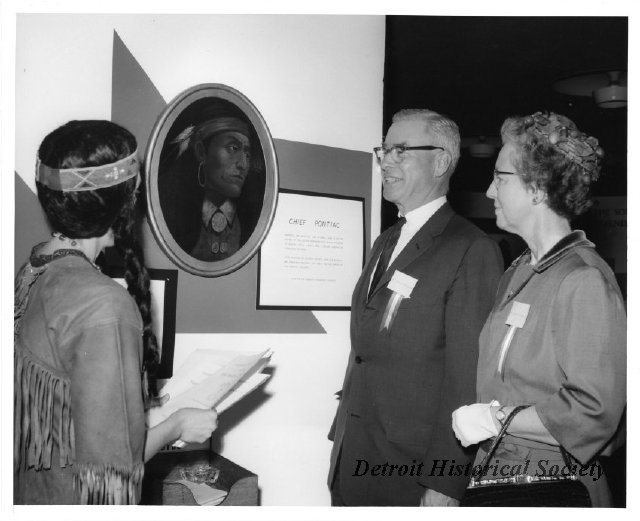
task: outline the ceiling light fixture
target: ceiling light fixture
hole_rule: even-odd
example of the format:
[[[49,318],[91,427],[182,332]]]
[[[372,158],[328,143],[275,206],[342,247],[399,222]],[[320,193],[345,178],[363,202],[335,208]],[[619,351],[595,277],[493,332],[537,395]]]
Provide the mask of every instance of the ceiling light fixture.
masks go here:
[[[493,156],[500,145],[500,139],[496,137],[478,136],[479,137],[463,138],[461,142],[461,148],[468,148],[470,156],[476,158],[488,158]]]
[[[627,71],[618,69],[615,70],[590,72],[579,74],[556,81],[552,86],[555,91],[565,94],[575,96],[592,96],[597,105],[602,108],[617,108],[626,107],[627,103]]]

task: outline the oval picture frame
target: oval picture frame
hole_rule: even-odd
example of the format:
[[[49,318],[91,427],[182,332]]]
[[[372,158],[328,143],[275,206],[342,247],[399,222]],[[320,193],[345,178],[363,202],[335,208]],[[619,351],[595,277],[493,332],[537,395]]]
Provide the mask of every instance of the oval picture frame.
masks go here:
[[[182,269],[197,276],[216,277],[231,273],[246,264],[257,252],[271,227],[277,203],[278,189],[278,167],[274,144],[265,120],[248,98],[232,87],[214,83],[195,85],[176,96],[160,115],[153,129],[145,158],[147,209],[150,226],[159,246],[172,262]],[[216,135],[225,142],[213,150],[224,150],[224,161],[237,162],[236,166],[216,170],[210,165],[223,160],[209,158],[212,140]],[[221,195],[212,188],[226,182],[232,192],[241,186],[239,195]],[[208,202],[210,197],[214,198],[225,216],[217,215],[207,228],[205,221],[212,210],[219,214],[218,207]],[[212,230],[227,226],[220,236]],[[217,176],[223,181],[209,181]],[[246,168],[248,173],[237,173]]]

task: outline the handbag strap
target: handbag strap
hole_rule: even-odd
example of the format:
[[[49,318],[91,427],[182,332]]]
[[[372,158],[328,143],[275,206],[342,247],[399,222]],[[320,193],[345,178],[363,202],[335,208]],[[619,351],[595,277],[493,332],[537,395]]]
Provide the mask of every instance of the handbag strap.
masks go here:
[[[485,468],[488,463],[491,459],[497,447],[504,437],[510,424],[516,415],[521,411],[529,407],[528,405],[521,405],[515,407],[505,420],[498,434],[494,439],[484,458],[480,464],[480,468]],[[569,455],[562,445],[559,446],[564,461],[567,468],[571,468],[571,460]]]
[[[497,447],[504,437],[509,426],[514,417],[522,410],[528,407],[528,405],[521,405],[516,407],[515,407],[505,420],[498,434],[494,439],[490,447],[482,461],[480,465],[482,469],[487,465],[494,453]]]
[[[571,458],[570,454],[566,451],[562,445],[559,445],[560,451],[562,455],[564,461],[567,468],[571,468]]]

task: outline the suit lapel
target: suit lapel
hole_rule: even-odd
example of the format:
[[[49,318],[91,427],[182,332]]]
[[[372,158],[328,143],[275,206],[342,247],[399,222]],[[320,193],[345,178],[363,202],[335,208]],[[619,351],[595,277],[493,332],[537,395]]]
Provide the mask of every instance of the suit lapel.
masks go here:
[[[373,292],[372,296],[388,283],[391,279],[393,274],[396,270],[402,271],[411,263],[427,251],[433,244],[434,238],[441,234],[453,215],[455,215],[448,202],[447,202],[423,225],[391,264],[380,280],[378,285]],[[377,254],[379,257],[380,251],[379,247]]]

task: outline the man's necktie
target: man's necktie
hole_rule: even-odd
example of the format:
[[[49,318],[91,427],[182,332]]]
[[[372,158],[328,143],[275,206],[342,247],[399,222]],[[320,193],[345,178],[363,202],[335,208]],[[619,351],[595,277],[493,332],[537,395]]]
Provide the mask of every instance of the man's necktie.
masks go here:
[[[399,238],[402,227],[407,220],[403,217],[395,223],[390,232],[385,243],[381,254],[380,255],[369,289],[368,298],[370,298],[373,291],[377,286],[380,280],[388,267],[391,256]]]

